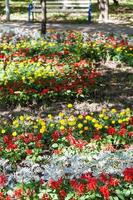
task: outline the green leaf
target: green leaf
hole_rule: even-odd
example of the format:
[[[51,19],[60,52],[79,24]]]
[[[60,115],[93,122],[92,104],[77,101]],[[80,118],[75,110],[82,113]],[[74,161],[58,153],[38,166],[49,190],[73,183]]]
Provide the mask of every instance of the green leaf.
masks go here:
[[[119,200],[119,198],[117,197],[113,197],[113,200]]]
[[[121,190],[116,190],[116,193],[119,198],[119,199],[124,200],[125,200],[123,193]]]
[[[56,143],[55,142],[52,146],[52,148],[58,148],[58,144]]]
[[[65,198],[65,200],[69,200],[75,195],[73,193],[69,193]]]
[[[126,197],[128,197],[130,194],[130,190],[128,189],[129,190],[124,190],[123,192]]]

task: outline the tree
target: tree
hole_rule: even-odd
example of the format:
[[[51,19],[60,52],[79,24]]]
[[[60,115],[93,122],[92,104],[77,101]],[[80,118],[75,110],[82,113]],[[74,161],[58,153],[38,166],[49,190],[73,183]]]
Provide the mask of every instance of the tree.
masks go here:
[[[9,4],[10,1],[9,0],[5,0],[5,4],[6,16],[6,20],[9,21],[10,21],[10,2]]]
[[[99,20],[103,22],[108,22],[109,18],[109,0],[98,0],[100,13]]]
[[[46,0],[40,0],[42,11],[42,17],[41,28],[41,32],[42,34],[46,34],[46,27],[47,19],[46,10],[47,12],[46,5]]]

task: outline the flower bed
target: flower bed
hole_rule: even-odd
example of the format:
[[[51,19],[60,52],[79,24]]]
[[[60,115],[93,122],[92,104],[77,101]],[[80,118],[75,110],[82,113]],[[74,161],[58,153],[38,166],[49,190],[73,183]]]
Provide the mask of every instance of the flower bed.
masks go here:
[[[68,110],[64,113],[62,112],[55,116],[49,114],[46,118],[34,117],[36,116],[23,115],[15,117],[11,120],[1,117],[0,130],[1,137],[0,138],[0,187],[1,185],[0,195],[1,199],[49,199],[54,200],[63,199],[67,200],[98,199],[112,200],[117,199],[132,199],[133,191],[133,134],[133,116],[132,111],[128,108],[119,112],[114,109],[108,111],[104,109],[99,113],[84,113],[76,114],[75,110],[72,104],[68,104]]]
[[[1,116],[0,121],[0,200],[79,200],[127,200],[132,200],[133,192],[133,113],[129,108],[119,111],[113,109],[109,111],[104,109],[99,113],[78,112],[72,104],[68,104],[66,109],[53,117],[50,113],[47,117],[45,111],[34,116],[26,114],[20,115],[12,114],[12,117]],[[21,33],[19,31],[16,33],[4,33],[0,35],[0,97],[5,103],[28,103],[32,101],[48,100],[59,97],[84,97],[91,94],[98,85],[101,75],[97,66],[109,60],[115,60],[132,65],[132,52],[133,48],[130,44],[130,38],[123,36],[119,36],[99,33],[89,35],[85,33],[81,34],[76,32],[62,33],[49,33],[42,39],[39,34],[33,32],[29,36],[29,32]]]
[[[7,33],[1,34],[0,55],[0,94],[1,100],[9,102],[24,102],[49,98],[54,98],[59,96],[66,97],[84,96],[90,94],[98,84],[98,80],[101,75],[94,64],[100,61],[104,62],[107,60],[116,60],[130,63],[132,66],[132,46],[130,45],[127,37],[118,37],[114,35],[105,35],[100,33],[92,35],[83,34],[75,32],[70,32],[68,33],[57,33],[47,34],[45,40],[38,35],[37,33],[32,35],[32,39],[29,40],[29,33],[19,33],[15,34],[11,33]]]

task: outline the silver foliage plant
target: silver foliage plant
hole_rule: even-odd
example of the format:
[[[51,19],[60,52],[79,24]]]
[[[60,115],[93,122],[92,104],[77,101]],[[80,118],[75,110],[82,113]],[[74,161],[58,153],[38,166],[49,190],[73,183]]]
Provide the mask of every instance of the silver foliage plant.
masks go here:
[[[50,157],[44,156],[42,156],[39,163],[34,163],[31,159],[27,159],[18,164],[15,170],[12,166],[9,162],[9,161],[1,158],[0,161],[0,165],[1,173],[5,175],[7,179],[8,180],[6,184],[11,188],[13,188],[14,187],[16,183],[27,183],[31,181],[40,181],[38,180],[42,179],[45,181],[47,181],[52,178],[52,179],[56,180],[60,178],[61,177],[69,179],[76,178],[78,178],[83,174],[87,172],[91,172],[94,176],[98,177],[100,173],[104,172],[109,174],[122,176],[122,173],[126,167],[133,167],[133,148],[126,149],[122,150],[119,150],[115,152],[108,151],[94,152],[88,153],[87,151],[77,152],[74,153],[72,148],[67,148],[69,149],[64,149],[64,150],[63,154],[59,155],[54,154]]]

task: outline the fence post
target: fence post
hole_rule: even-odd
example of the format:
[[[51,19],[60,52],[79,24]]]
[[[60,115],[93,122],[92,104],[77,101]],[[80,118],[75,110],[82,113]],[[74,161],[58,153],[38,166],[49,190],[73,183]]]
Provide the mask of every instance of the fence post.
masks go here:
[[[92,9],[91,0],[89,0],[88,11],[88,23],[91,23],[92,17]]]
[[[5,7],[6,13],[6,20],[9,21],[10,21],[10,2],[11,1],[7,0],[4,2],[6,3]]]
[[[31,19],[31,10],[33,9],[33,5],[30,3],[28,6],[28,20],[30,23]]]

